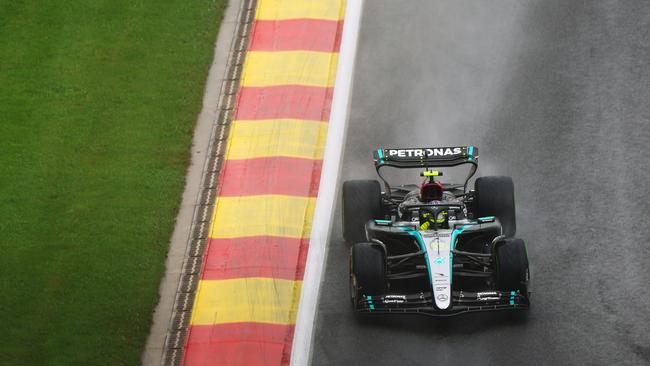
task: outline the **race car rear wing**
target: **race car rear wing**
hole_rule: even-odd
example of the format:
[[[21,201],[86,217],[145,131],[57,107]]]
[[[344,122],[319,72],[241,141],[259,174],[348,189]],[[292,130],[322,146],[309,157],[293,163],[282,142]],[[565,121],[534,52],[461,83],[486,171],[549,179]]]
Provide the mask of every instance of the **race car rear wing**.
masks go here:
[[[477,164],[478,156],[478,148],[471,146],[463,146],[461,147],[437,147],[417,148],[377,149],[374,153],[374,161],[377,168],[384,166],[390,166],[400,168],[435,167],[455,166],[466,163]]]
[[[380,148],[373,152],[375,166],[378,174],[386,186],[386,193],[390,198],[390,185],[380,172],[380,168],[387,166],[399,168],[442,167],[448,167],[457,166],[463,164],[470,164],[471,168],[464,184],[464,191],[467,191],[467,184],[476,171],[478,164],[479,153],[477,148],[473,146],[455,146],[451,147],[437,147],[388,149]]]

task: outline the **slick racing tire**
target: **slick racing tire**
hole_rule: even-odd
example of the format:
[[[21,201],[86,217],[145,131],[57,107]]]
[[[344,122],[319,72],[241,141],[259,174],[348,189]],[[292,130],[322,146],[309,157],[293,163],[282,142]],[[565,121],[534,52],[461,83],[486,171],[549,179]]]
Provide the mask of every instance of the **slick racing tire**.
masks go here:
[[[527,286],[529,279],[529,266],[526,248],[523,240],[518,238],[506,238],[496,243],[495,263],[496,269],[497,285],[500,290],[505,291],[515,291],[519,290],[522,294],[527,294],[528,289]]]
[[[355,307],[359,295],[381,295],[384,291],[385,286],[386,264],[386,260],[384,251],[382,247],[373,243],[356,243],[351,247],[350,264],[350,281],[351,299]]]
[[[343,183],[343,231],[344,239],[350,244],[367,241],[365,225],[368,220],[380,218],[381,210],[381,190],[379,182],[375,180],[352,180]]]
[[[476,179],[475,183],[476,205],[477,217],[496,216],[499,220],[503,229],[503,234],[507,237],[513,237],[516,232],[514,186],[512,178],[504,176],[489,176]]]

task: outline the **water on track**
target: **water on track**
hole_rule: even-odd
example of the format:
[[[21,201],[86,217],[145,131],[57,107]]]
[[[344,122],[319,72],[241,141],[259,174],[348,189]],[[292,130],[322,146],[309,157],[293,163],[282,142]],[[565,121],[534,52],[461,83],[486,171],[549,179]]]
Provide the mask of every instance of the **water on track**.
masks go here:
[[[320,295],[313,358],[313,365],[549,364],[640,365],[650,363],[650,231],[649,227],[650,167],[646,159],[650,130],[650,3],[639,1],[425,1],[366,0],[365,4],[342,174],[342,180],[375,178],[370,152],[380,146],[477,145],[480,149],[479,175],[512,175],[516,185],[518,236],[526,239],[534,282],[533,307],[526,318],[497,314],[473,314],[448,319],[414,318],[388,318],[373,322],[358,322],[352,315],[348,295],[348,248],[341,236],[339,204],[329,245],[325,281]]]

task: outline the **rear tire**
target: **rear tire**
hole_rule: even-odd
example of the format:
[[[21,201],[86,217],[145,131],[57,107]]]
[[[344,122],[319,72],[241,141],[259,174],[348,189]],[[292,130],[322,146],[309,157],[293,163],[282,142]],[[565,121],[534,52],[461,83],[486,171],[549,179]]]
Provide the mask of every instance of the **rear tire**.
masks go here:
[[[375,296],[383,294],[385,288],[386,260],[384,251],[382,247],[373,243],[355,243],[351,249],[350,264],[350,287],[353,306],[356,306],[358,296],[362,294]]]
[[[526,248],[523,240],[518,238],[506,238],[496,244],[496,267],[497,285],[500,291],[515,291],[519,290],[522,294],[527,295],[528,290],[527,286],[529,279],[529,266]]]
[[[343,234],[344,238],[349,244],[367,241],[365,226],[368,220],[381,218],[381,190],[379,182],[375,180],[352,180],[343,183]]]
[[[512,178],[504,176],[490,176],[477,178],[475,183],[476,205],[476,217],[496,216],[499,220],[502,226],[503,235],[507,237],[513,237],[516,232],[515,201],[514,194],[514,185]]]

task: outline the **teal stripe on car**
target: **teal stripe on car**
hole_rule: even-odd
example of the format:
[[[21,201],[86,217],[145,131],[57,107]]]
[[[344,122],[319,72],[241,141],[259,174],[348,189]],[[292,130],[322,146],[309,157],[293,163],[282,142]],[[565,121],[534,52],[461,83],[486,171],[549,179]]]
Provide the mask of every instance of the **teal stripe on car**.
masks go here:
[[[489,222],[494,221],[496,217],[494,216],[485,216],[487,217],[482,217],[478,218],[478,221],[483,222]]]
[[[366,297],[369,305],[370,310],[374,310],[375,309],[374,305],[372,301],[372,296],[367,295]]]

